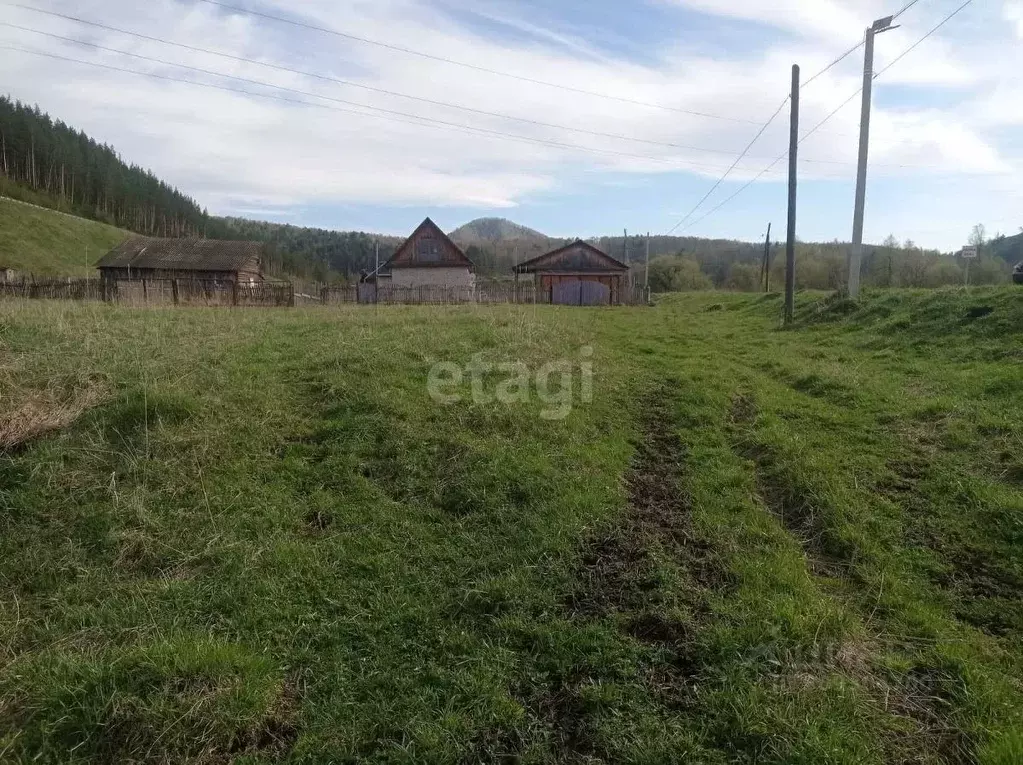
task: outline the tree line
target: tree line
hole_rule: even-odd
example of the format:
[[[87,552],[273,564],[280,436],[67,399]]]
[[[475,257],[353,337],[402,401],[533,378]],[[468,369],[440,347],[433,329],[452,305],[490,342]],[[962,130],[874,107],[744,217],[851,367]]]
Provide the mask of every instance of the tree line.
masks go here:
[[[51,207],[146,235],[163,236],[203,236],[209,225],[209,216],[194,200],[154,176],[150,171],[124,162],[112,148],[44,113],[36,106],[30,106],[0,96],[0,170],[4,180],[1,191],[6,195]]]
[[[919,248],[911,241],[899,243],[890,235],[881,246],[864,247],[862,285],[869,287],[932,288],[965,284],[968,266],[970,284],[1001,284],[1010,281],[1012,268],[1010,262],[992,253],[987,243],[980,247],[978,257],[969,261],[958,255]],[[752,291],[764,289],[768,283],[764,271],[764,246],[735,243],[733,247],[723,248],[698,244],[671,254],[658,255],[650,261],[650,287],[655,292],[725,289]],[[842,290],[846,285],[848,272],[848,245],[843,243],[801,243],[796,244],[796,289]],[[773,244],[770,251],[769,283],[773,290],[782,289],[785,277],[785,247]],[[645,266],[632,265],[634,278],[645,279]]]

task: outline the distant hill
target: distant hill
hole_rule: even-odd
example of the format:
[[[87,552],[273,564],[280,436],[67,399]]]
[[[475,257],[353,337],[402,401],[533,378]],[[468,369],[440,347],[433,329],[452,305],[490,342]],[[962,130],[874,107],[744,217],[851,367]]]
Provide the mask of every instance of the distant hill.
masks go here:
[[[94,264],[111,249],[130,236],[129,232],[108,225],[9,199],[0,196],[0,267],[12,268],[20,272],[44,276],[95,275]]]
[[[473,220],[450,233],[451,238],[457,242],[489,242],[493,243],[511,240],[548,240],[547,236],[537,231],[503,218],[486,217]]]

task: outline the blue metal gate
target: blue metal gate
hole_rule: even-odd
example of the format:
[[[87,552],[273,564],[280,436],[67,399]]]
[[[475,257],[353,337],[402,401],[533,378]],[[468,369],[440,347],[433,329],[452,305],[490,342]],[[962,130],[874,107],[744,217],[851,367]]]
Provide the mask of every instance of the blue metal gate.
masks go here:
[[[611,296],[609,287],[602,283],[594,281],[581,281],[580,300],[580,305],[592,306],[599,305],[609,305]]]
[[[576,279],[569,281],[562,281],[553,286],[552,293],[552,303],[563,305],[590,306],[611,304],[611,289],[601,282]]]
[[[581,282],[577,280],[571,281],[561,281],[554,285],[552,292],[552,303],[562,305],[581,305]]]

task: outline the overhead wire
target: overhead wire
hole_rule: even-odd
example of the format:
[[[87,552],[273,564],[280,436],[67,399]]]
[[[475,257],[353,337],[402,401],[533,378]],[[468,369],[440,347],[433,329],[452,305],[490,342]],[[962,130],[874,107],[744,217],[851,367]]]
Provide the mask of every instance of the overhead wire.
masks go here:
[[[964,9],[974,1],[966,0],[962,4],[946,16],[925,34],[905,50],[883,69],[873,75],[874,80],[889,70]],[[780,162],[788,156],[787,150],[754,177],[721,203],[685,228],[697,225],[711,215],[721,209],[769,172]],[[844,101],[797,141],[797,146],[802,144],[805,140],[815,133],[847,105],[863,92],[861,87]],[[899,12],[900,16],[920,0],[913,0]]]
[[[669,106],[584,89],[503,71],[409,48],[302,21],[287,18],[234,5],[216,0],[198,0],[210,5],[234,12],[339,37],[374,46],[489,74],[565,91],[649,108],[658,109],[700,117],[749,124],[760,124],[756,121]]]
[[[872,76],[876,79],[886,72],[899,62],[968,6],[974,1],[972,0],[966,0],[962,4],[944,18],[924,35],[882,69]],[[910,3],[910,7],[916,3]]]
[[[735,150],[719,149],[681,144],[580,128],[440,101],[419,96],[411,95],[318,73],[300,70],[275,64],[157,38],[61,14],[42,11],[40,12],[118,33],[157,43],[279,71],[420,102],[494,118],[515,121],[532,125],[588,135],[680,150],[707,153],[733,155]],[[0,22],[0,25],[74,44],[123,55],[144,58],[129,52],[8,22]],[[836,161],[808,159],[804,161],[832,164],[851,164]],[[163,65],[184,66],[179,64],[158,59],[146,59]],[[210,72],[202,70],[206,73],[228,76]]]
[[[789,101],[787,96],[768,120],[763,124],[758,132],[741,153],[736,158],[732,164],[693,208],[665,234],[669,236],[685,223],[727,178],[767,129]]]
[[[527,124],[602,138],[607,138],[685,151],[733,155],[736,151],[688,145],[574,127],[480,109],[407,94],[313,72],[300,70],[276,64],[167,40],[63,14],[37,9],[30,9],[51,16],[156,43],[283,72],[357,88],[484,116],[520,122]],[[183,64],[144,56],[98,44],[8,22],[0,22],[1,26],[48,37],[72,44],[141,59],[167,66],[193,68]],[[810,164],[851,165],[856,164],[848,161],[802,158],[801,162]],[[819,76],[842,60],[848,53],[830,64],[815,76]],[[202,69],[203,74],[233,78],[229,75]],[[248,83],[271,87],[277,86],[243,79]],[[378,108],[371,105],[345,101],[369,109]],[[319,94],[302,94],[327,99]],[[765,159],[752,155],[749,159]]]
[[[667,236],[673,233],[685,224],[730,175],[737,165],[747,154],[752,147],[774,121],[791,98],[789,94],[782,102],[778,108],[763,125],[753,139],[737,157],[733,164],[717,181],[712,187],[688,213],[667,232]],[[817,79],[829,71],[862,46],[862,41],[848,50],[812,76],[804,85],[804,87]],[[765,170],[758,178],[769,171]],[[771,166],[778,164],[776,160]]]
[[[370,110],[379,114],[338,107],[270,94],[173,77],[64,56],[47,52],[0,44],[1,48],[99,68],[193,86],[210,88],[249,96],[265,98],[318,108],[323,108],[361,116],[379,118],[407,124],[433,126],[496,137],[504,139],[590,153],[621,157],[668,165],[681,168],[721,169],[722,165],[711,165],[680,160],[621,152],[577,145],[509,133],[376,107],[239,77],[214,72],[195,67],[165,62],[138,54],[122,53],[128,56],[223,78],[312,98],[318,98]]]
[[[507,139],[601,154],[627,157],[646,161],[659,162],[676,165],[679,160],[669,160],[662,158],[631,154],[569,144],[513,134],[438,120],[420,115],[384,109],[370,105],[298,90],[203,69],[143,56],[53,34],[5,23],[7,26],[63,40],[75,44],[83,45],[164,65],[187,69],[211,76],[231,79],[253,85],[295,93],[307,98],[315,98],[337,102],[390,115],[391,119],[402,117],[393,121],[430,126],[438,126],[480,134],[491,135]],[[165,40],[75,17],[19,4],[10,4],[15,7],[63,18],[73,21],[155,42],[210,55],[222,57],[244,63],[248,63],[294,74],[330,81],[344,85],[348,85],[399,97],[408,98],[444,107],[459,109],[497,118],[514,120],[549,128],[573,131],[600,137],[632,141],[691,151],[702,151],[716,153],[732,153],[721,150],[675,144],[631,137],[619,134],[605,133],[560,125],[457,105],[409,95],[339,79],[324,75],[303,71],[211,50]],[[482,71],[523,80],[546,86],[570,90],[588,95],[608,98],[653,108],[660,108],[699,116],[753,124],[758,124],[753,121],[739,119],[675,108],[617,97],[523,77],[462,62],[360,37],[351,34],[250,10],[214,0],[200,0],[203,2],[229,10],[310,29],[392,49]],[[252,96],[264,96],[268,95],[238,89],[228,88],[193,81],[159,76],[152,73],[107,66],[25,49],[12,48],[12,49],[86,65],[92,65],[143,76],[152,76],[161,79],[199,86],[212,87]],[[671,230],[674,231],[686,221],[727,178],[736,168],[752,147],[776,118],[788,101],[788,96],[767,122],[762,125],[754,138],[737,157],[711,189],[690,213]],[[968,0],[962,5],[886,67],[874,76],[878,77],[907,55],[916,47],[969,4],[973,0]],[[703,220],[773,169],[774,166],[786,156],[787,151],[774,161],[737,192],[690,226]],[[834,60],[804,83],[804,87],[814,81],[864,45],[860,42]],[[825,124],[850,101],[858,95],[860,91],[856,92],[840,106],[800,139],[800,143]],[[805,159],[802,162],[817,162],[823,164],[855,164],[837,161]],[[920,0],[913,0],[893,17],[897,18],[917,4]],[[309,106],[323,106],[298,99],[278,99]],[[345,109],[338,110],[365,116],[381,116]],[[709,168],[713,166],[687,162],[684,166]],[[894,167],[915,167],[907,165],[894,165]]]

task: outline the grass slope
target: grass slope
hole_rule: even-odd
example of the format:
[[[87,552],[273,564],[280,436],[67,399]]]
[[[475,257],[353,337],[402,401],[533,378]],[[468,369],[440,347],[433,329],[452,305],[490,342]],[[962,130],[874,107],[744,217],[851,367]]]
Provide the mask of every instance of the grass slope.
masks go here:
[[[0,197],[0,265],[24,272],[48,276],[68,275],[77,276],[95,275],[94,263],[111,249],[129,236],[128,232],[100,223]]]
[[[277,311],[133,311],[108,305],[0,303],[0,401],[9,424],[22,412],[54,411],[53,430],[9,450],[0,466],[0,759],[48,762],[386,762],[1015,763],[1023,759],[1023,419],[1019,365],[1023,358],[1023,292],[872,294],[860,304],[803,296],[797,329],[779,331],[777,298],[712,294],[676,296],[651,309],[416,308]],[[434,361],[522,360],[532,368],[561,358],[579,361],[582,346],[593,347],[594,399],[560,422],[540,419],[543,403],[435,405],[425,391]],[[487,391],[505,378],[491,372]]]

